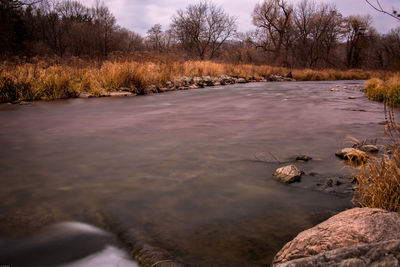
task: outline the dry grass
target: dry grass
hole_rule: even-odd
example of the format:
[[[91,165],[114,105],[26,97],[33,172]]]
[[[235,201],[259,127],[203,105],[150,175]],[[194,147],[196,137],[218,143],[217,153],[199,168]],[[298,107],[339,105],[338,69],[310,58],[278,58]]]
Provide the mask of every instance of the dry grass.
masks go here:
[[[398,146],[392,151],[392,155],[386,154],[381,159],[375,158],[367,163],[361,170],[361,171],[357,177],[358,187],[356,191],[356,200],[364,207],[379,208],[400,213],[400,147]]]
[[[362,167],[356,178],[358,183],[358,187],[354,197],[354,201],[359,203],[363,207],[379,208],[400,213],[400,125],[396,124],[394,113],[394,108],[385,104],[386,126],[385,132],[392,142],[385,148],[384,154],[379,157],[373,157]]]
[[[377,101],[386,102],[395,105],[400,105],[400,73],[396,73],[385,79],[374,78],[368,81],[365,89],[367,95],[369,99]]]
[[[78,60],[74,62],[59,62],[39,61],[35,63],[5,64],[0,64],[0,102],[18,102],[24,100],[49,100],[74,97],[78,96],[80,92],[88,92],[94,95],[101,95],[103,91],[128,90],[138,94],[144,94],[148,92],[148,88],[152,85],[158,88],[165,86],[167,82],[183,76],[217,76],[226,75],[259,79],[270,76],[271,74],[282,75],[289,73],[288,69],[266,65],[260,66],[245,64],[237,64],[219,63],[207,61],[170,61],[166,60],[141,62],[135,61],[108,61],[100,63]],[[366,79],[374,75],[380,76],[380,73],[357,70],[342,71],[336,70],[292,70],[293,77],[298,80],[327,80],[350,79]]]

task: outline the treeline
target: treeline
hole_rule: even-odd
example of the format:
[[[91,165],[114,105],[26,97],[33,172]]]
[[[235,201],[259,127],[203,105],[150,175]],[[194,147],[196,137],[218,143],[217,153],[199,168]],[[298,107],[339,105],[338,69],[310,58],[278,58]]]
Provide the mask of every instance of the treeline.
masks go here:
[[[385,34],[378,33],[372,26],[372,19],[368,16],[352,16],[344,17],[333,4],[324,4],[309,0],[305,0],[295,5],[287,0],[265,0],[255,6],[252,16],[255,30],[238,34],[236,18],[228,14],[224,10],[211,2],[205,1],[189,5],[172,16],[169,28],[164,30],[159,23],[155,25],[143,36],[119,26],[114,16],[103,2],[97,1],[92,7],[88,7],[77,1],[67,0],[31,0],[27,1],[7,0],[0,0],[0,53],[1,57],[20,56],[54,56],[65,58],[73,56],[94,59],[106,59],[113,55],[136,56],[145,54],[173,56],[182,59],[216,60],[233,63],[266,64],[291,68],[310,68],[314,69],[331,68],[400,69],[400,26]]]
[[[91,58],[98,58],[105,57],[111,53],[118,51],[127,53],[143,49],[143,38],[137,34],[121,27],[116,24],[116,19],[103,2],[97,1],[92,8],[87,7],[77,1],[66,0],[62,1],[45,0],[41,1],[27,1],[1,0],[0,9],[0,50],[2,55],[17,55],[34,56],[55,55],[60,57],[75,56],[87,56]]]

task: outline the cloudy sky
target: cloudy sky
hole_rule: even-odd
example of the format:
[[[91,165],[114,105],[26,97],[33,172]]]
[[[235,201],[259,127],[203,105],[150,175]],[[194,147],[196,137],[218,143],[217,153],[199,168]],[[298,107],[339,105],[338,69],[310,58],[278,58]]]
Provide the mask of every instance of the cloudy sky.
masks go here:
[[[104,2],[110,9],[117,19],[119,25],[144,35],[153,24],[160,23],[165,30],[170,23],[170,19],[177,9],[183,9],[189,4],[198,2],[197,1],[181,0],[104,0]],[[380,13],[374,10],[363,0],[315,0],[318,2],[330,2],[335,3],[337,7],[342,13],[345,16],[353,14],[358,15],[370,14],[373,18],[375,27],[382,33],[386,33],[389,29],[400,26],[400,23],[388,16]],[[256,3],[262,0],[214,0],[213,3],[222,6],[228,13],[237,17],[238,21],[239,30],[244,32],[253,29],[251,21],[251,14]],[[400,0],[381,0],[381,3],[390,11],[394,6],[400,11]],[[83,3],[90,6],[95,0],[82,0]],[[301,0],[290,0],[293,2],[298,2]]]

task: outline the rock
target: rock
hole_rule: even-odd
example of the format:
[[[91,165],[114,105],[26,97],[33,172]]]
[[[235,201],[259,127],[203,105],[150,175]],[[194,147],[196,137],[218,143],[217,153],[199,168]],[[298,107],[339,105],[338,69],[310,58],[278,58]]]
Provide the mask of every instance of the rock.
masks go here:
[[[176,78],[174,79],[174,83],[173,83],[175,88],[178,88],[183,86],[183,80],[178,78]]]
[[[273,266],[286,262],[297,259],[313,256],[340,248],[364,244],[369,244],[377,242],[381,242],[400,239],[400,214],[379,209],[365,208],[355,208],[343,212],[336,215],[316,226],[297,235],[293,240],[288,243],[278,252],[273,261]]]
[[[83,92],[79,94],[79,98],[88,98],[93,97],[92,94],[91,94],[87,92]]]
[[[268,79],[270,81],[272,81],[277,82],[282,81],[283,77],[278,75],[273,75],[273,74],[269,76]]]
[[[195,89],[200,88],[195,84],[190,85],[188,88],[191,89]]]
[[[236,81],[236,83],[243,84],[243,83],[247,83],[247,80],[244,78],[238,78]]]
[[[302,172],[295,166],[293,165],[289,165],[284,167],[279,168],[275,171],[273,175],[278,179],[283,182],[288,183],[292,183],[298,181],[302,180],[301,179]]]
[[[135,96],[136,94],[130,92],[122,91],[114,91],[116,92],[111,92],[110,91],[109,96],[114,97],[122,97],[131,96]]]
[[[334,266],[338,267],[357,266],[391,266],[396,267],[400,266],[400,240],[393,240],[389,241],[377,242],[369,244],[356,245],[325,252],[312,257],[308,257],[290,261],[282,264],[276,266],[283,267],[324,266]]]
[[[356,97],[354,96],[349,96],[348,99],[356,99]]]
[[[219,83],[220,81],[221,85],[225,85],[234,83],[233,79],[232,78],[232,77],[225,75],[221,75],[219,79]]]
[[[21,101],[20,100],[19,105],[30,105],[33,103],[25,101]]]
[[[354,193],[352,182],[352,179],[349,177],[333,177],[335,178],[330,178],[326,179],[326,178],[321,179],[320,178],[316,184],[318,190],[325,193],[329,193],[339,195],[350,195]]]
[[[362,151],[370,153],[375,153],[379,151],[379,148],[375,145],[362,145],[360,148]]]
[[[312,160],[312,157],[310,157],[306,155],[300,155],[296,156],[295,160],[298,161],[304,161],[306,162]]]
[[[185,86],[188,86],[192,84],[193,83],[193,79],[189,77],[185,76],[183,78],[183,82]]]
[[[353,162],[359,164],[367,162],[368,158],[368,154],[366,152],[353,148],[345,148],[336,152],[335,155],[342,159]]]
[[[203,79],[203,83],[207,86],[214,86],[214,82],[212,78],[209,76],[204,76]]]
[[[340,90],[337,88],[333,88],[329,90],[333,92],[338,92]]]
[[[151,86],[147,86],[145,90],[145,93],[148,94],[154,93],[158,93],[158,91],[157,86],[153,85],[149,85]]]

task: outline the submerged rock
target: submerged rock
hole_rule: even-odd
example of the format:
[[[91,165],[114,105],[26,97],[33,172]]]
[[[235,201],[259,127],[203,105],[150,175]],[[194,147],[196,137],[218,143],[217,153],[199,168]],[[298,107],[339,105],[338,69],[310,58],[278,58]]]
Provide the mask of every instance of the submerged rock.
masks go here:
[[[356,208],[342,212],[336,215],[316,226],[299,234],[282,248],[275,257],[273,261],[273,266],[293,260],[317,255],[340,248],[358,245],[389,241],[390,240],[400,240],[400,214],[379,209],[365,208]],[[307,264],[299,266],[309,266]],[[289,266],[296,266],[298,265],[286,265]],[[319,266],[317,264],[312,266]]]
[[[289,165],[284,167],[279,168],[275,171],[273,175],[279,180],[286,183],[292,183],[298,181],[302,180],[301,179],[302,172],[295,166],[293,165]]]
[[[353,182],[353,178],[347,177],[334,177],[332,178],[328,178],[320,179],[320,181],[316,184],[317,186],[317,190],[318,190],[325,193],[330,193],[340,195],[348,195],[353,194],[354,188]]]
[[[356,163],[360,164],[361,163],[365,163],[368,159],[368,155],[366,152],[353,148],[343,148],[335,153],[335,155],[342,159]]]
[[[295,160],[298,161],[302,161],[306,162],[312,160],[312,157],[310,157],[306,155],[299,155],[295,157]]]

